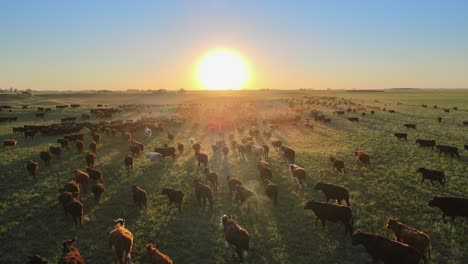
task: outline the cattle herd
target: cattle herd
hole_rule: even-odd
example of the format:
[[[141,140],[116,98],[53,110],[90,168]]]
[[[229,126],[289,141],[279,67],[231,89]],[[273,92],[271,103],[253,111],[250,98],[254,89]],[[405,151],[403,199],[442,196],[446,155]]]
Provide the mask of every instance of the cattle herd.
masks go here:
[[[22,121],[17,117],[0,117],[0,122],[8,122],[11,128],[11,138],[3,140],[4,151],[13,151],[27,141],[34,141],[39,137],[51,139],[49,148],[36,153],[36,158],[24,160],[26,170],[29,176],[34,178],[46,175],[53,165],[64,160],[64,153],[74,152],[82,157],[87,168],[71,167],[69,173],[73,176],[64,183],[58,194],[58,200],[66,217],[70,215],[76,228],[82,228],[86,205],[81,198],[92,193],[96,206],[101,205],[101,197],[106,194],[106,178],[113,177],[103,173],[97,166],[100,156],[99,149],[103,143],[117,142],[128,145],[118,158],[126,173],[132,173],[135,165],[144,159],[158,166],[166,162],[167,157],[174,160],[183,155],[192,155],[194,168],[200,176],[190,180],[193,189],[183,189],[165,186],[158,194],[167,196],[169,205],[183,214],[185,199],[194,199],[203,210],[213,210],[215,198],[223,188],[229,192],[229,199],[238,205],[241,213],[258,215],[261,210],[260,193],[243,182],[241,177],[216,171],[211,163],[216,159],[228,164],[238,159],[245,160],[258,171],[258,177],[248,176],[256,179],[275,208],[281,203],[282,190],[276,182],[279,165],[287,169],[298,190],[310,188],[325,195],[323,201],[309,199],[301,208],[312,211],[325,229],[326,222],[343,223],[344,233],[352,236],[352,245],[363,245],[374,263],[428,263],[431,259],[431,237],[426,233],[408,225],[390,215],[386,227],[394,233],[394,239],[359,230],[354,230],[353,199],[348,188],[342,185],[314,180],[314,171],[307,171],[305,164],[300,164],[302,147],[288,145],[279,135],[280,128],[294,129],[302,119],[305,130],[314,131],[314,121],[327,125],[341,117],[352,126],[359,126],[366,115],[378,116],[380,110],[395,114],[397,110],[374,106],[358,104],[348,99],[333,97],[318,97],[306,96],[287,100],[291,109],[287,113],[270,116],[257,116],[255,103],[246,104],[243,110],[234,105],[226,105],[224,113],[239,111],[237,119],[207,117],[200,104],[184,104],[174,105],[174,113],[170,115],[141,115],[138,120],[101,120],[123,113],[151,111],[158,112],[158,107],[133,105],[123,105],[116,107],[99,107],[81,115],[59,118],[60,122],[41,125],[27,124],[20,126],[11,126],[14,122]],[[223,232],[226,246],[234,248],[237,262],[247,263],[252,238],[248,229],[227,213],[220,215],[219,225]],[[119,263],[130,263],[132,250],[134,246],[134,235],[125,226],[126,220],[122,216],[114,221],[107,235],[108,246],[113,250],[115,260]],[[448,216],[456,229],[455,217],[468,217],[468,198],[435,195],[423,206],[436,207],[442,211],[443,222]],[[439,144],[435,139],[417,139],[413,142],[419,146],[461,160],[459,147]],[[62,242],[63,255],[59,263],[86,263],[72,237]],[[429,180],[432,185],[436,184],[442,188],[449,182],[444,172],[424,167],[413,169],[422,176],[421,181]],[[147,210],[150,205],[145,187],[133,184],[129,187],[132,197],[127,198],[140,210]],[[362,149],[356,149],[353,153],[349,153],[364,170],[373,170],[374,161],[385,157],[377,157]],[[144,241],[149,263],[173,263],[171,257],[160,251],[157,245]],[[182,125],[198,130],[202,124],[206,124],[201,128],[211,137],[211,142],[202,141],[193,136],[183,138],[177,133]],[[333,156],[325,161],[338,177],[348,177],[345,162]],[[417,123],[403,123],[400,128],[408,131],[393,131],[396,139],[406,142],[412,137],[411,131],[417,130]],[[68,107],[78,109],[83,106],[73,105],[57,105],[55,109],[40,107],[33,117],[43,119],[55,111],[62,111]],[[142,139],[156,136],[164,134],[167,143],[150,148]],[[321,111],[313,109],[313,105],[324,105],[335,109],[333,119]],[[30,255],[28,263],[48,263],[42,256]],[[270,159],[270,151],[280,154],[281,160]],[[355,113],[361,113],[361,119],[357,117]],[[3,110],[14,108],[2,106]]]

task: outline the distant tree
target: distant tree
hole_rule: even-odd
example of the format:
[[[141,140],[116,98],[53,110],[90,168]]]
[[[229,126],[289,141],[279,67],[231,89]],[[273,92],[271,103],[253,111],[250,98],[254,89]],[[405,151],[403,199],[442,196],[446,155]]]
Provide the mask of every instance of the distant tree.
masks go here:
[[[178,93],[181,94],[185,94],[186,93],[185,89],[182,88],[178,90]]]

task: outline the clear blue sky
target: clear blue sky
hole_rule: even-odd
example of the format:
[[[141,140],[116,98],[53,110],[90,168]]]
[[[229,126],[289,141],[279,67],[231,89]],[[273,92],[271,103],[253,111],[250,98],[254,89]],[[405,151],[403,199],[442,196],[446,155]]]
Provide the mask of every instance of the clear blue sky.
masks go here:
[[[251,72],[251,78],[244,88],[359,88],[409,87],[468,88],[468,1],[395,0],[253,1],[204,1],[200,0],[172,1],[70,1],[0,0],[0,88],[16,87],[20,89],[117,89],[200,88],[194,77],[197,60],[214,48],[223,47],[235,50],[247,59]]]

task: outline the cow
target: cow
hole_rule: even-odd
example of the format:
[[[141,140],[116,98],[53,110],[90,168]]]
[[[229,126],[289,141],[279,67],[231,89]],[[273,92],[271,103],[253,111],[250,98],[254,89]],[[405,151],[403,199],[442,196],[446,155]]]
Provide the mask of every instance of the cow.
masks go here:
[[[197,152],[196,155],[198,166],[199,168],[202,163],[203,165],[203,167],[206,168],[208,167],[208,157],[207,155],[203,153]]]
[[[61,147],[59,147],[49,146],[49,151],[56,157],[60,160],[61,152]]]
[[[278,186],[268,179],[266,179],[264,180],[265,188],[265,192],[268,197],[273,201],[274,206],[277,206],[278,202]]]
[[[65,192],[69,192],[76,195],[77,198],[80,193],[80,188],[77,182],[73,179],[72,179],[67,183],[65,184],[63,189],[60,190],[59,189],[60,193]]]
[[[439,171],[427,169],[423,167],[421,167],[417,169],[416,172],[421,173],[422,177],[421,184],[426,179],[430,180],[430,181],[432,185],[434,184],[433,181],[438,181],[440,185],[444,186],[445,182],[445,174],[443,171]]]
[[[59,143],[60,144],[62,149],[67,149],[68,151],[69,147],[69,140],[65,139],[57,139],[57,143]]]
[[[152,130],[150,128],[146,127],[145,128],[144,133],[145,133],[147,137],[151,137],[152,135]]]
[[[28,256],[28,260],[30,260],[26,263],[29,264],[48,264],[48,261],[39,255],[34,255],[30,256],[32,255]]]
[[[252,146],[252,151],[257,160],[261,160],[265,158],[264,148],[261,146],[256,145]]]
[[[89,152],[85,157],[86,162],[88,167],[94,167],[96,159],[96,155],[93,153]]]
[[[446,154],[450,154],[451,158],[453,158],[453,156],[457,156],[459,160],[460,158],[459,153],[457,148],[455,147],[443,145],[436,145],[436,149],[439,153],[439,155],[443,153]]]
[[[35,135],[37,134],[37,131],[35,130],[28,130],[24,132],[25,139],[27,139],[28,135],[33,141]]]
[[[436,140],[430,140],[418,139],[414,142],[417,144],[421,147],[429,147],[433,149],[435,148],[436,144]]]
[[[3,148],[5,149],[6,146],[9,146],[11,148],[15,148],[17,143],[16,139],[10,139],[6,140],[3,140]]]
[[[349,120],[347,121],[354,122],[359,122],[359,118],[357,117],[351,117],[347,118]]]
[[[84,209],[82,202],[78,199],[76,194],[65,192],[60,195],[59,200],[64,208],[65,214],[70,214],[73,218],[76,227],[78,224],[82,225],[82,220],[84,212],[83,207]]]
[[[201,144],[197,142],[192,145],[192,149],[194,150],[195,155],[200,152],[201,148]]]
[[[288,147],[284,146],[282,146],[281,149],[283,152],[283,157],[287,160],[289,164],[293,164],[295,161],[295,151],[292,149]]]
[[[296,180],[301,186],[306,186],[306,174],[305,169],[295,164],[290,164],[289,167],[289,171],[290,173]]]
[[[163,188],[161,192],[161,195],[165,195],[168,197],[170,206],[173,202],[175,204],[180,212],[182,211],[182,205],[184,200],[185,194],[183,191],[177,189],[167,188]]]
[[[409,245],[417,249],[419,253],[425,256],[430,259],[431,257],[431,239],[426,233],[413,228],[406,225],[397,219],[393,218],[389,218],[386,225],[386,228],[392,230],[395,238],[399,242],[404,243]]]
[[[134,160],[132,156],[130,155],[126,155],[124,159],[124,164],[127,171],[129,171],[133,169],[133,162]]]
[[[164,158],[168,156],[172,157],[174,160],[176,157],[176,151],[174,147],[156,147],[155,149],[154,147],[154,152],[157,152],[161,154],[162,156],[162,158]]]
[[[358,150],[359,151],[355,151],[354,154],[357,161],[365,165],[369,168],[370,168],[370,160],[369,155],[363,152]]]
[[[92,192],[95,198],[95,202],[98,206],[100,204],[100,200],[102,195],[105,191],[104,183],[102,179],[98,179],[94,185],[92,187]]]
[[[76,140],[75,143],[77,149],[79,153],[83,153],[84,147],[84,142],[81,140]]]
[[[141,153],[141,148],[137,145],[130,145],[129,148],[130,151],[134,157],[139,157]]]
[[[173,261],[166,255],[159,251],[157,247],[152,244],[147,244],[146,247],[147,253],[150,259],[150,263],[153,264],[173,264]]]
[[[229,151],[229,147],[225,145],[221,148],[221,152],[222,152],[225,159],[229,158],[228,157]]]
[[[99,145],[100,143],[100,135],[96,133],[93,133],[92,137],[94,142],[97,144],[95,145]]]
[[[147,207],[147,196],[146,191],[138,186],[134,185],[132,187],[133,200],[135,205],[140,208],[143,207],[144,207],[146,211]]]
[[[153,162],[158,162],[162,161],[163,157],[161,156],[163,155],[157,152],[150,152],[145,155],[147,159]]]
[[[239,185],[242,185],[242,182],[238,179],[230,175],[226,175],[227,184],[229,189],[229,192],[231,200],[232,200],[234,194],[235,196],[237,189],[238,184]]]
[[[217,191],[218,187],[218,175],[216,172],[210,171],[211,170],[207,167],[204,168],[205,178],[205,184],[211,185],[209,186],[215,191]]]
[[[113,230],[109,232],[108,240],[108,244],[110,248],[114,248],[117,257],[120,264],[127,264],[131,262],[131,253],[133,246],[133,235],[129,230],[125,228],[125,219],[120,218],[115,220],[114,221],[115,225]]]
[[[254,206],[256,210],[254,211],[257,211],[258,207],[257,195],[255,191],[242,185],[238,185],[236,191],[236,200],[240,202],[241,209],[243,206],[245,202],[247,208],[247,212],[249,212],[252,204]]]
[[[344,162],[340,160],[336,160],[334,157],[330,157],[330,163],[333,169],[340,173],[344,174],[345,172],[345,167]]]
[[[440,124],[442,121],[442,117],[438,117],[437,119]]]
[[[261,160],[257,162],[257,168],[259,171],[260,176],[262,179],[263,180],[267,179],[272,180],[272,173],[271,164],[264,160]]]
[[[403,125],[405,126],[404,127],[408,129],[411,128],[412,129],[416,129],[416,124],[412,124],[408,123]]]
[[[58,263],[61,264],[85,264],[84,260],[79,251],[73,244],[73,243],[77,240],[74,239],[70,240],[65,240],[62,242],[63,250],[63,254],[61,258]]]
[[[196,179],[195,178],[194,183],[196,198],[198,202],[199,206],[201,206],[201,203],[203,199],[203,205],[206,206],[206,200],[208,200],[211,210],[213,207],[213,193],[211,187],[200,182],[200,179]]]
[[[447,216],[451,217],[451,222],[453,226],[456,216],[464,217],[468,217],[468,199],[466,198],[435,196],[428,202],[428,206],[433,207],[438,207],[443,213],[442,218],[445,224],[447,222],[445,218]]]
[[[86,171],[88,174],[90,179],[94,181],[103,180],[102,172],[96,169],[88,167],[86,170]]]
[[[349,197],[349,193],[348,189],[342,186],[329,183],[324,183],[321,181],[315,185],[314,190],[321,190],[325,196],[327,202],[331,199],[333,200],[337,200],[340,205],[343,199],[344,200],[349,208],[350,204]]]
[[[178,143],[177,145],[177,149],[179,153],[179,154],[183,154],[184,150],[184,145],[182,143]]]
[[[270,149],[268,145],[267,144],[263,144],[262,147],[264,150],[264,155],[265,159],[267,159],[269,155],[269,149]]]
[[[271,141],[271,143],[274,149],[275,148],[277,150],[281,150],[282,148],[282,141],[278,140],[274,140],[276,141]]]
[[[26,168],[28,171],[30,176],[31,176],[35,177],[37,173],[39,165],[38,162],[32,160],[28,160],[27,162],[26,160]]]
[[[408,245],[397,241],[391,240],[383,236],[366,233],[358,230],[352,235],[352,244],[356,246],[356,245],[363,244],[366,250],[372,258],[372,263],[379,263],[379,260],[381,260],[385,263],[412,264],[418,264],[422,262],[425,263],[426,261],[425,257],[419,253],[416,249]]]
[[[94,140],[93,142],[91,142],[89,146],[90,152],[95,153],[97,153],[97,144]]]
[[[169,132],[168,131],[167,136],[169,141],[173,142],[174,140],[174,135]]]
[[[250,236],[248,232],[234,220],[230,217],[226,215],[223,215],[220,220],[220,228],[222,228],[224,232],[224,237],[226,244],[227,249],[231,245],[235,247],[236,252],[240,260],[240,263],[246,263],[245,261],[248,255],[249,245],[249,240]]]
[[[75,169],[73,172],[74,179],[82,188],[85,192],[87,189],[87,185],[88,187],[90,177],[89,176],[87,173],[78,169]]]
[[[405,133],[394,133],[394,137],[395,137],[400,140],[404,140],[407,141],[407,134]]]
[[[50,165],[51,156],[50,156],[49,152],[45,151],[41,151],[40,154],[40,159],[44,162],[45,166],[45,167],[49,167]]]
[[[345,226],[345,235],[348,231],[352,234],[352,230],[354,221],[352,214],[352,212],[350,208],[346,206],[309,200],[304,206],[304,210],[312,209],[317,217],[315,223],[316,225],[319,219],[322,224],[323,228],[325,228],[326,220],[333,222],[342,222]]]

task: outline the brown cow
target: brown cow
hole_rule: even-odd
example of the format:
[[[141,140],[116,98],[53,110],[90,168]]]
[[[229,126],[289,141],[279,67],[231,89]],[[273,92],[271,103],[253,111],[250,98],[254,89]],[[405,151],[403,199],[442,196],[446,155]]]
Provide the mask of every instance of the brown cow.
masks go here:
[[[67,240],[63,241],[62,246],[63,244],[63,254],[61,258],[58,263],[61,264],[85,264],[84,260],[79,251],[73,244],[73,243],[77,240],[73,239],[71,240]]]
[[[166,255],[157,249],[157,247],[152,244],[147,244],[146,247],[147,253],[150,258],[150,263],[153,264],[173,264],[173,261]]]
[[[425,257],[431,258],[431,240],[429,236],[425,233],[414,228],[408,226],[403,223],[397,219],[393,218],[389,218],[386,225],[386,228],[392,230],[394,234],[395,240],[412,246],[418,250],[421,254],[427,256]]]
[[[144,207],[146,211],[147,209],[147,196],[146,191],[138,186],[134,185],[132,187],[133,200],[136,206],[141,207],[139,208]]]
[[[133,169],[133,157],[130,155],[126,155],[124,159],[124,164],[127,171],[129,171]]]
[[[36,162],[32,160],[28,160],[27,162],[26,160],[26,167],[30,175],[31,176],[35,177],[37,173],[39,165],[38,162]]]
[[[369,168],[370,168],[370,160],[369,155],[363,152],[358,150],[359,151],[354,152],[354,153],[356,160],[365,165]]]
[[[133,236],[131,232],[125,228],[125,219],[120,218],[114,221],[115,225],[113,230],[109,232],[108,240],[108,244],[110,248],[114,248],[117,257],[120,264],[126,264],[131,262],[131,253],[133,246]]]

